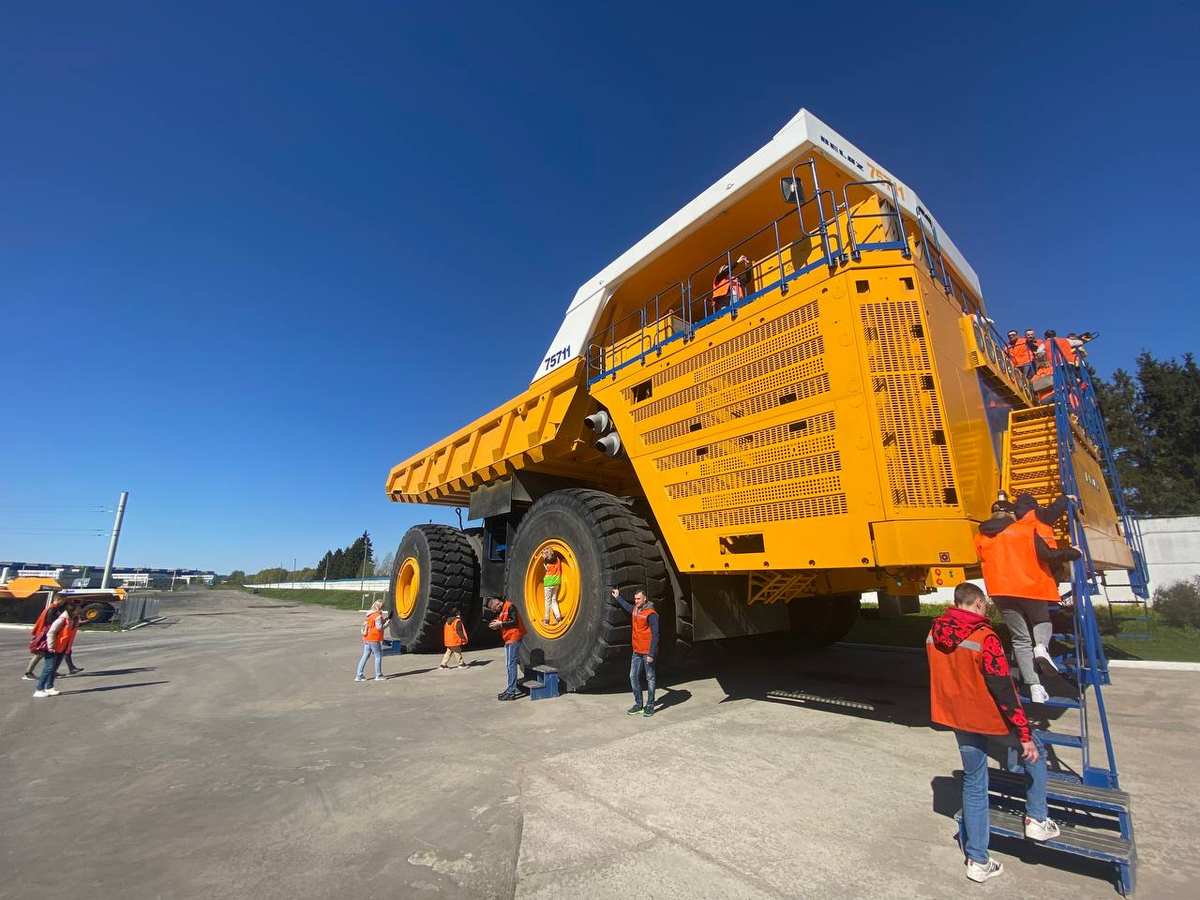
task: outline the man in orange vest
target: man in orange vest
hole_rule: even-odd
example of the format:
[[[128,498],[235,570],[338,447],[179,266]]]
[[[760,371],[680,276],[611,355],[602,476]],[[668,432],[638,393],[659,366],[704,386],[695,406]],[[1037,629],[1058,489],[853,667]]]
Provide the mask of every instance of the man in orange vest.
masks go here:
[[[468,666],[463,658],[462,649],[468,642],[468,637],[464,623],[458,610],[454,609],[444,620],[443,629],[445,652],[441,661],[439,668],[448,669],[453,658],[457,658],[457,668],[467,668]]]
[[[521,641],[526,631],[515,605],[509,600],[502,601],[497,598],[490,598],[487,607],[497,615],[487,627],[500,630],[504,641],[507,681],[507,689],[496,697],[501,701],[509,701],[517,699],[522,695],[517,685],[518,675],[518,660]]]
[[[732,279],[728,262],[722,263],[714,279],[712,294],[712,303],[714,312],[723,309],[732,303],[736,303],[750,294],[751,262],[745,255],[741,255],[735,262],[735,267],[745,267],[739,272],[734,272]]]
[[[614,601],[631,614],[631,638],[632,650],[630,676],[634,705],[627,711],[628,715],[642,715],[649,717],[654,716],[656,681],[655,662],[659,637],[658,613],[642,588],[634,593],[634,603],[630,604],[621,597],[618,589],[614,587],[610,593]],[[641,682],[644,673],[647,686],[646,702],[643,706]]]
[[[930,678],[931,719],[954,730],[963,764],[963,799],[960,839],[966,858],[966,874],[971,881],[982,882],[1002,874],[1003,865],[989,856],[988,742],[994,738],[1008,744],[1019,743],[1023,772],[1030,778],[1026,794],[1025,837],[1038,841],[1050,840],[1061,833],[1057,824],[1049,818],[1046,803],[1046,760],[1041,740],[1032,732],[1014,686],[1002,647],[988,617],[988,598],[980,588],[968,582],[955,587],[953,606],[935,620],[926,641]]]
[[[1035,662],[1038,657],[1055,667],[1048,646],[1052,632],[1048,605],[1060,601],[1058,582],[1052,567],[1080,558],[1080,552],[1072,547],[1059,549],[1052,525],[1066,512],[1070,498],[1062,496],[1043,509],[1030,494],[1021,494],[1014,505],[1000,500],[992,508],[992,517],[981,524],[975,541],[986,589],[999,609],[1011,633],[1014,653],[1023,682],[1029,687],[1032,702],[1046,703],[1050,696],[1041,682]]]
[[[49,605],[40,613],[31,631],[30,651],[32,655],[25,671],[22,676],[22,680],[33,681],[39,680],[34,676],[35,668],[39,662],[44,660],[45,655],[43,638],[47,629],[67,604],[67,598],[57,594],[52,598]]]

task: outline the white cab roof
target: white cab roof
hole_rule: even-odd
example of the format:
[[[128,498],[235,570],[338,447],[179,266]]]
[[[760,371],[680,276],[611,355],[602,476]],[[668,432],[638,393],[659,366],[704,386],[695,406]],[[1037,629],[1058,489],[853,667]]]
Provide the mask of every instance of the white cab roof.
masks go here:
[[[621,282],[760,185],[783,165],[810,147],[859,180],[888,179],[896,183],[899,205],[914,218],[919,206],[935,224],[942,252],[962,275],[977,296],[982,296],[978,277],[936,218],[911,188],[805,109],[801,109],[770,141],[683,207],[579,288],[552,343],[534,375],[533,381],[586,352],[586,341],[593,332],[609,296]]]

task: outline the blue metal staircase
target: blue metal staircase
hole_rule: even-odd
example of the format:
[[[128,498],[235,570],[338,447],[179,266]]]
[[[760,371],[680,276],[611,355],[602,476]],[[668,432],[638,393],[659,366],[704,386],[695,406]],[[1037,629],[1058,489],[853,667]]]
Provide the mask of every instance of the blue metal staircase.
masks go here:
[[[1053,636],[1066,650],[1053,658],[1060,674],[1058,696],[1053,692],[1047,704],[1033,704],[1027,695],[1022,700],[1034,721],[1058,710],[1058,719],[1077,723],[1077,729],[1062,727],[1035,729],[1040,740],[1053,751],[1048,796],[1052,815],[1063,827],[1061,836],[1042,845],[1050,849],[1114,864],[1118,889],[1127,897],[1135,888],[1137,859],[1129,795],[1119,789],[1119,778],[1102,688],[1111,681],[1093,599],[1104,586],[1094,567],[1079,509],[1073,504],[1067,513],[1070,541],[1083,555],[1070,566],[1070,586],[1059,612],[1069,614],[1069,624]],[[1120,518],[1122,532],[1135,561],[1126,586],[1140,602],[1148,625],[1146,568],[1138,522],[1127,508],[1094,390],[1087,384],[1084,371],[1064,359],[1053,342],[1049,344],[1054,382],[1053,406],[1056,429],[1056,452],[1063,494],[1079,496],[1074,457],[1077,441],[1086,440],[1098,456]],[[992,835],[1023,839],[1025,777],[994,769],[989,774]],[[1058,748],[1079,752],[1079,767],[1067,765]],[[1009,769],[1016,768],[1016,751],[1009,750]]]

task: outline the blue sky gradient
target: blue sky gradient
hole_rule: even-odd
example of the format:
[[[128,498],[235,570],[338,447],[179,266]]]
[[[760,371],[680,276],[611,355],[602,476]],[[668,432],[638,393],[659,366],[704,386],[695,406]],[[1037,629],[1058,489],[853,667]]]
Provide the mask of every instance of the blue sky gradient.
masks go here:
[[[386,503],[381,486],[390,466],[525,388],[577,286],[755,149],[804,105],[920,192],[980,275],[988,307],[1000,326],[1101,330],[1091,358],[1103,372],[1130,364],[1142,348],[1167,358],[1195,349],[1197,282],[1193,233],[1200,194],[1192,169],[1197,137],[1197,7],[1181,4],[858,4],[853,7],[703,4],[128,3],[5,4],[0,12],[0,299],[4,312],[5,439],[0,444],[0,558],[102,562],[106,540],[66,530],[108,526],[108,514],[49,507],[113,505],[120,489],[132,491],[119,563],[247,570],[309,562],[367,528],[383,550],[416,521],[455,521],[451,511]]]

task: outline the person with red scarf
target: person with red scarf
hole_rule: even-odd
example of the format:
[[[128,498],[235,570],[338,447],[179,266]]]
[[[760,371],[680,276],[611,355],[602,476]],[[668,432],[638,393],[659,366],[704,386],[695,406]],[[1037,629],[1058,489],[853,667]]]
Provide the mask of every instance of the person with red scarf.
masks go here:
[[[1047,768],[1044,748],[1031,727],[1017,694],[1001,644],[988,617],[990,601],[982,589],[968,582],[955,587],[953,606],[935,620],[925,643],[930,672],[931,720],[954,730],[963,766],[963,796],[961,841],[966,857],[966,876],[980,883],[1003,873],[1003,865],[989,856],[988,745],[990,741],[1019,745],[1022,771],[1030,778],[1026,794],[1025,837],[1040,842],[1059,836],[1059,826],[1049,818],[1046,801]]]

